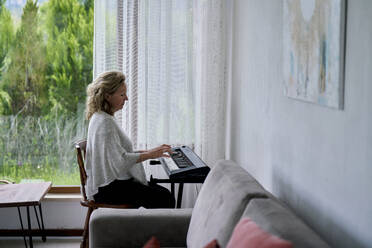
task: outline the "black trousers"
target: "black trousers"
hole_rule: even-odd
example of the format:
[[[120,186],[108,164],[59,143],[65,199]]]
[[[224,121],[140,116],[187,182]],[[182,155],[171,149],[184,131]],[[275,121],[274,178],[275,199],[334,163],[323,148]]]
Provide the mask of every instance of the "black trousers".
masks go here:
[[[96,203],[117,204],[130,204],[139,207],[141,206],[147,208],[175,208],[175,201],[174,197],[169,190],[159,185],[153,183],[149,183],[149,185],[144,185],[132,179],[129,180],[116,180],[112,182],[107,186],[99,187],[98,193],[94,195],[94,199]]]

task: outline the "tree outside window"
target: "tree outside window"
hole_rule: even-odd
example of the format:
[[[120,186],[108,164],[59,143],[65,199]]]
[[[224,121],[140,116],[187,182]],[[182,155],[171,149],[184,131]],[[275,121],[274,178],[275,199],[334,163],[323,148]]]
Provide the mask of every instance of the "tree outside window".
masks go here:
[[[51,181],[56,185],[79,185],[79,173],[75,157],[73,142],[85,137],[86,125],[84,118],[85,88],[92,81],[93,29],[93,0],[51,0],[47,1],[25,0],[24,1],[18,18],[15,4],[21,1],[0,0],[0,177],[18,182],[28,179],[38,179]]]

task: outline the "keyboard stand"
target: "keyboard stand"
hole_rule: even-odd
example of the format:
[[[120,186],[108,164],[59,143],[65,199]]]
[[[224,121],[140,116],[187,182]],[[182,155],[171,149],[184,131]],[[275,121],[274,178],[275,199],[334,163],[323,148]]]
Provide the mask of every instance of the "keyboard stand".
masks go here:
[[[183,189],[184,183],[203,183],[205,179],[205,177],[193,177],[178,179],[173,179],[167,178],[169,179],[163,179],[153,178],[152,174],[150,177],[150,183],[170,183],[171,185],[171,192],[174,197],[175,195],[174,188],[175,183],[178,183],[179,185],[178,192],[176,200],[176,208],[181,208],[182,198],[183,193]]]

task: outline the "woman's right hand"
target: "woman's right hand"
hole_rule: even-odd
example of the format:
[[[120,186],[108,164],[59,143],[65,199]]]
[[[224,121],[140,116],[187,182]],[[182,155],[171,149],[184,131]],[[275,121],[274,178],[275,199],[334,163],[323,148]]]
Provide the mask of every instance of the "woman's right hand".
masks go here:
[[[149,157],[148,159],[155,159],[161,157],[170,157],[167,153],[171,154],[172,153],[171,148],[171,146],[166,144],[163,144],[163,145],[156,147],[147,151],[146,153],[147,153]]]
[[[140,157],[137,162],[142,162],[149,159],[155,159],[161,157],[170,157],[170,155],[168,155],[172,153],[171,146],[166,144],[164,144],[162,145],[146,151],[140,154]],[[168,152],[169,154],[167,154]]]

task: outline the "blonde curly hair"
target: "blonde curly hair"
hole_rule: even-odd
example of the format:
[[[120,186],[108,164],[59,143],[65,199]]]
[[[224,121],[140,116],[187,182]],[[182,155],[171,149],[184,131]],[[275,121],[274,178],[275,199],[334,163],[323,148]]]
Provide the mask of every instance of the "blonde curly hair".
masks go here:
[[[106,100],[105,95],[107,94],[111,95],[123,84],[125,84],[125,75],[118,71],[109,71],[101,74],[91,83],[87,87],[87,94],[85,116],[88,121],[94,113],[98,111],[103,111],[109,114],[113,115],[112,109],[108,101]]]

